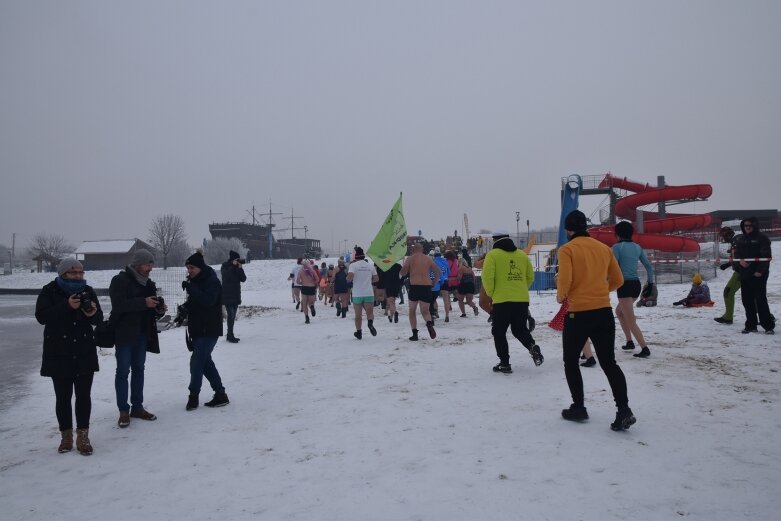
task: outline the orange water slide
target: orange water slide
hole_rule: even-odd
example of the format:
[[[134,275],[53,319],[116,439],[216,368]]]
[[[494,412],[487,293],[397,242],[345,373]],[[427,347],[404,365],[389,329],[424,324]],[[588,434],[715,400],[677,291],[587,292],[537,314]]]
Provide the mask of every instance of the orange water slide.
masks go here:
[[[614,187],[635,193],[617,201],[615,207],[615,216],[635,222],[637,217],[637,207],[664,202],[688,202],[705,200],[712,195],[712,186],[708,184],[657,187],[632,181],[625,178],[616,178],[608,173],[598,187],[603,188]],[[643,221],[644,233],[634,233],[633,240],[646,249],[653,249],[666,252],[700,252],[699,243],[692,239],[676,235],[664,235],[662,234],[699,229],[709,226],[713,220],[709,214],[690,214],[666,213],[662,219],[657,212],[643,212]],[[593,237],[608,245],[613,245],[616,241],[612,226],[605,226],[588,230]]]

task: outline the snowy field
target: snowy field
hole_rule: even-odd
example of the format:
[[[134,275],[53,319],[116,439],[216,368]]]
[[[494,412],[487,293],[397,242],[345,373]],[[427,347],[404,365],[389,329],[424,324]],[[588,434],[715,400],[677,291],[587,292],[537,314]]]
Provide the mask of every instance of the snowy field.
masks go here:
[[[437,322],[438,339],[410,342],[405,303],[398,324],[389,323],[376,307],[378,336],[355,340],[353,320],[336,318],[334,309],[320,302],[310,325],[295,311],[286,277],[292,265],[288,260],[248,264],[243,306],[236,329],[240,344],[218,343],[214,356],[232,403],[225,408],[186,411],[189,357],[180,328],[161,333],[161,354],[147,356],[145,406],[160,417],[154,423],[134,419],[128,429],[118,429],[113,383],[113,350],[103,350],[94,384],[91,438],[95,451],[91,457],[56,452],[59,439],[50,380],[30,373],[31,392],[0,418],[0,502],[3,520],[194,520],[199,519],[330,520],[689,519],[776,519],[781,506],[781,335],[741,334],[743,311],[738,302],[735,325],[723,326],[712,321],[724,311],[720,293],[731,272],[722,272],[710,285],[716,308],[676,309],[671,303],[687,295],[689,284],[659,286],[659,307],[637,310],[653,356],[643,361],[621,351],[616,356],[627,377],[630,401],[638,424],[619,434],[609,429],[615,410],[607,382],[599,367],[583,369],[590,422],[579,424],[562,421],[559,411],[571,403],[561,360],[561,335],[545,326],[558,308],[553,294],[532,295],[531,309],[539,324],[534,334],[547,360],[538,368],[517,341],[511,340],[513,375],[494,374],[490,368],[497,362],[485,314],[460,319],[455,311],[449,323]],[[52,274],[26,274],[0,277],[0,287],[42,287]],[[772,312],[781,317],[781,269],[774,263],[768,288]],[[87,272],[88,284],[106,288],[113,272]],[[205,380],[201,402],[212,397]],[[781,243],[772,245],[777,259]]]

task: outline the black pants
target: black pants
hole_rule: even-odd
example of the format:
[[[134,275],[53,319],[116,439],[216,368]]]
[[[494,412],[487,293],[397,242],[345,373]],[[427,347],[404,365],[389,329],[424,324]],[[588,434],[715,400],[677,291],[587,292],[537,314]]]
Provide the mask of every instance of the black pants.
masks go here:
[[[227,336],[233,336],[233,332],[234,324],[237,313],[238,305],[225,305],[227,320]]]
[[[767,298],[766,289],[768,273],[761,277],[749,277],[741,279],[741,297],[742,303],[745,309],[746,317],[745,325],[746,329],[756,329],[759,323],[766,330],[774,330],[775,324],[774,319],[770,312]]]
[[[568,312],[565,319],[563,334],[563,355],[565,374],[574,405],[582,406],[584,402],[583,382],[579,364],[579,357],[587,339],[590,338],[601,367],[607,378],[612,391],[615,402],[618,408],[628,407],[627,386],[625,377],[615,359],[615,321],[611,307],[593,310],[578,312]]]
[[[492,334],[494,338],[494,342],[497,355],[502,364],[509,364],[509,347],[506,335],[508,326],[514,336],[528,349],[534,346],[535,342],[528,329],[527,323],[529,302],[506,302],[504,303],[494,304],[492,315]]]
[[[73,428],[71,400],[75,389],[76,400],[75,401],[76,423],[78,429],[88,429],[91,412],[91,390],[94,373],[93,372],[66,377],[52,377],[56,399],[56,414],[61,431]]]

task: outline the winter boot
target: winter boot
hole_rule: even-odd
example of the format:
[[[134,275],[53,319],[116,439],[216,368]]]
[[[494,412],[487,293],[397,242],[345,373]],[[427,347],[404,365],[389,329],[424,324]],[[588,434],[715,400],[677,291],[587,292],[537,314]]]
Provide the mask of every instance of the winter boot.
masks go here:
[[[360,339],[358,340],[362,339],[362,331],[363,330],[359,329],[354,332],[354,334],[355,338]]]
[[[635,348],[635,346],[632,340],[629,340],[626,344],[622,346],[622,349],[625,350],[634,350]]]
[[[394,318],[393,316],[394,323],[398,323],[398,312],[394,312]]]
[[[61,441],[58,450],[59,453],[63,453],[70,452],[73,447],[73,429],[67,429],[62,431],[61,432]]]
[[[227,395],[224,390],[220,392],[215,392],[214,396],[212,400],[204,403],[205,406],[214,408],[217,407],[221,407],[226,405],[230,403]]]
[[[626,407],[617,411],[615,421],[609,427],[614,431],[619,431],[628,429],[632,425],[636,423],[636,419],[633,414],[630,408]]]
[[[416,329],[412,329],[412,336],[409,337],[409,340],[414,341],[418,341],[418,330]]]
[[[76,431],[77,435],[76,440],[76,447],[80,455],[90,456],[93,452],[93,448],[91,445],[88,435],[89,429],[77,429]]]
[[[426,325],[429,335],[431,339],[435,339],[436,337],[436,332],[434,328],[434,323],[432,319],[432,321],[428,321],[427,320]]]
[[[473,304],[472,303],[472,308],[475,316],[478,316],[479,313],[477,305]]]
[[[730,325],[734,322],[731,320],[727,319],[723,317],[718,317],[713,319],[718,323]]]
[[[130,418],[129,411],[120,411],[118,422],[118,426],[121,428],[125,428],[129,426],[130,420]]]
[[[343,306],[341,312],[342,313],[341,316],[342,318],[346,318],[346,315],[349,308],[347,307],[349,306]]]
[[[153,421],[157,419],[156,415],[149,412],[142,407],[135,409],[131,409],[130,413],[130,417],[135,418],[141,419],[149,421]]]
[[[314,305],[310,305],[310,310],[312,317],[316,316],[316,310]]]
[[[587,420],[589,417],[587,411],[585,407],[581,405],[571,404],[571,406],[567,409],[562,410],[561,414],[564,419],[571,421],[577,421],[579,422]]]
[[[240,339],[235,337],[232,333],[230,333],[226,336],[226,340],[231,343],[237,343],[241,340]]]
[[[592,356],[591,356],[584,362],[580,364],[580,366],[585,367],[592,367],[596,365],[596,361],[594,357]]]
[[[377,334],[377,332],[373,325],[373,320],[368,320],[368,328],[372,336],[376,336]]]
[[[198,408],[199,404],[199,395],[197,394],[190,394],[186,405],[186,410],[188,411],[193,410]]]
[[[338,318],[341,314],[341,308],[342,310],[341,302],[337,302],[335,306],[336,308],[336,315]]]
[[[642,347],[641,352],[637,353],[632,356],[636,357],[641,358],[646,358],[650,356],[650,351],[648,347]]]
[[[305,316],[305,322],[306,324],[310,324],[310,320],[309,316]]]

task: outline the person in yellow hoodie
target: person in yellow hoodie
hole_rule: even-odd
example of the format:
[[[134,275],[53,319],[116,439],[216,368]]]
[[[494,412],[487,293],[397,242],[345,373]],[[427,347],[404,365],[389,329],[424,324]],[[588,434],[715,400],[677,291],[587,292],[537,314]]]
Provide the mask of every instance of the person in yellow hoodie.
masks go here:
[[[576,209],[565,218],[565,227],[569,241],[559,249],[559,269],[557,289],[557,302],[568,300],[569,307],[565,320],[563,334],[563,354],[565,374],[573,402],[569,408],[562,410],[562,418],[572,421],[583,421],[589,418],[584,402],[583,382],[579,365],[579,356],[586,339],[591,340],[601,367],[609,382],[617,408],[616,420],[611,424],[612,431],[626,430],[637,421],[628,405],[627,386],[625,376],[615,360],[615,322],[609,294],[624,283],[622,272],[610,248],[588,235],[586,215]]]
[[[500,361],[492,371],[508,374],[513,372],[509,360],[509,347],[506,335],[509,326],[512,333],[529,351],[536,366],[540,366],[545,361],[539,347],[535,342],[527,326],[529,311],[529,289],[534,281],[534,269],[527,255],[514,244],[507,231],[501,230],[493,234],[493,248],[486,255],[482,270],[482,285],[491,302],[492,328],[496,352]]]

